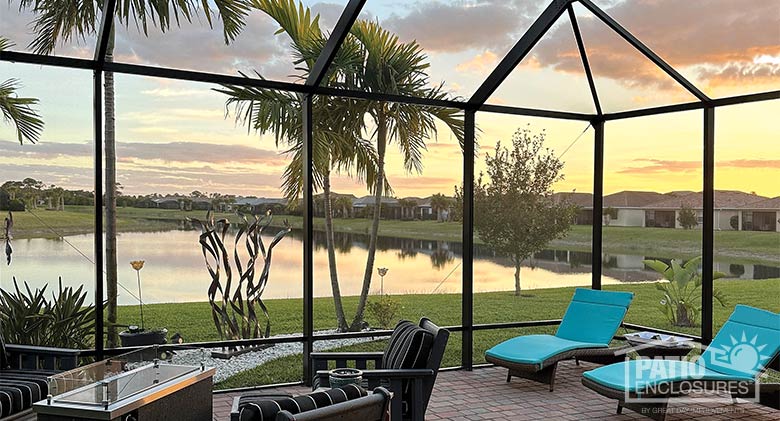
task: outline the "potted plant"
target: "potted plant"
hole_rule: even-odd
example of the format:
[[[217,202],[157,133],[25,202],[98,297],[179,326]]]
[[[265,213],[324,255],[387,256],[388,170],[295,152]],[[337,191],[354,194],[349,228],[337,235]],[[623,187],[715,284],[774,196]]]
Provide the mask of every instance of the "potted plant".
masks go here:
[[[137,274],[139,310],[140,312],[140,326],[130,325],[127,330],[120,332],[119,336],[123,347],[127,347],[144,346],[167,343],[167,328],[146,330],[144,324],[143,304],[141,284],[140,271],[143,267],[145,262],[142,260],[137,260],[129,262]]]

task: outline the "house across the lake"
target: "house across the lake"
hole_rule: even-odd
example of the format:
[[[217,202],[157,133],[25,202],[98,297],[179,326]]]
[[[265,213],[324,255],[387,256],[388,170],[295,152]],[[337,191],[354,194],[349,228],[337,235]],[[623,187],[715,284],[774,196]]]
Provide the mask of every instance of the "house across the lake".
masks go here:
[[[686,208],[696,212],[697,228],[701,228],[703,221],[703,196],[701,192],[679,191],[664,193],[637,191],[623,191],[604,196],[603,202],[604,212],[604,226],[611,226],[673,228],[682,228],[679,219],[681,209]],[[714,230],[780,231],[780,197],[769,198],[750,193],[728,190],[716,190],[714,196]],[[580,225],[590,225],[593,221],[593,196],[589,193],[555,193],[556,200],[565,200],[580,207],[574,223]]]

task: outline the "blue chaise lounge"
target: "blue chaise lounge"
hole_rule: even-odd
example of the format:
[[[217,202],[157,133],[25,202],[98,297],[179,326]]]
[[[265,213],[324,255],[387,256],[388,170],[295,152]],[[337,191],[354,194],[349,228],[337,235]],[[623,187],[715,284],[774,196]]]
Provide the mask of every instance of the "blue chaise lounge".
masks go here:
[[[587,387],[607,397],[618,400],[617,412],[621,413],[624,407],[658,420],[664,420],[669,398],[691,390],[711,387],[715,384],[726,387],[736,397],[738,389],[754,388],[756,382],[768,363],[780,353],[780,314],[743,305],[737,305],[733,313],[707,348],[695,362],[675,360],[629,360],[602,367],[583,373],[582,383]]]
[[[555,372],[559,361],[570,359],[594,361],[604,357],[614,361],[614,350],[608,346],[622,323],[633,297],[633,293],[596,290],[577,288],[555,335],[529,335],[516,337],[503,342],[486,351],[485,360],[508,369],[507,383],[514,376],[548,384],[551,392],[554,387]]]

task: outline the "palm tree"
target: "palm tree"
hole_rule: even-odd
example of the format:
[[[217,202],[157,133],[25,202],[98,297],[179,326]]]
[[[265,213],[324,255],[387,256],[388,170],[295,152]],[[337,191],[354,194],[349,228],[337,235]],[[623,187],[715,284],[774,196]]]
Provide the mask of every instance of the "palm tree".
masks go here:
[[[38,98],[18,97],[17,90],[20,86],[19,79],[8,79],[0,83],[0,111],[5,121],[16,126],[17,135],[20,145],[25,140],[34,143],[38,140],[43,129],[44,123],[35,109],[31,108],[38,103]],[[15,45],[9,40],[0,36],[0,52]]]
[[[364,56],[358,81],[361,89],[372,92],[438,99],[450,98],[441,85],[430,87],[426,70],[429,66],[426,56],[417,42],[401,43],[397,36],[380,27],[377,22],[359,20],[354,23],[346,42],[357,43]],[[437,134],[436,122],[440,121],[447,125],[461,144],[464,136],[463,115],[459,110],[398,103],[364,101],[360,104],[373,123],[378,157],[378,180],[385,180],[385,157],[388,144],[395,143],[402,153],[406,172],[422,172],[422,154],[426,147],[425,142]],[[383,183],[378,182],[373,187],[374,203],[367,258],[360,298],[355,316],[350,326],[353,331],[359,329],[363,322],[363,316],[373,275],[381,210],[381,200],[384,193]]]
[[[170,29],[173,23],[178,25],[181,16],[188,21],[202,12],[211,27],[213,16],[221,18],[226,43],[234,39],[243,27],[249,7],[245,0],[213,0],[217,12],[210,10],[207,0],[117,0],[114,19],[128,28],[131,22],[146,35],[150,23],[164,32]],[[104,1],[40,0],[20,0],[20,10],[29,9],[34,13],[33,28],[37,35],[30,45],[34,52],[42,54],[52,54],[59,43],[94,36],[97,32]],[[104,74],[105,176],[105,246],[108,338],[108,347],[116,346],[117,301],[116,189],[115,116],[114,77],[110,71]],[[105,59],[107,63],[113,61],[115,33],[112,28]]]
[[[316,96],[313,100],[314,130],[313,166],[314,188],[323,191],[323,203],[330,278],[339,331],[346,331],[348,327],[343,307],[338,279],[333,226],[333,207],[330,181],[332,173],[345,173],[375,185],[377,158],[372,144],[361,137],[364,127],[362,110],[358,107],[356,100],[343,98]],[[302,121],[301,99],[296,94],[249,87],[226,86],[216,91],[227,95],[226,107],[233,108],[237,121],[260,133],[273,133],[277,146],[288,148],[284,151],[292,158],[283,175],[283,190],[292,204],[297,200],[303,190]],[[305,81],[327,40],[319,26],[319,15],[312,17],[310,9],[292,0],[252,0],[252,6],[266,13],[282,27],[278,33],[286,33],[291,39],[295,62],[299,71],[298,78]],[[326,79],[333,85],[346,85],[355,79],[354,70],[360,68],[360,52],[352,45],[340,49],[336,56]]]
[[[431,205],[432,211],[436,214],[438,222],[443,222],[443,211],[448,210],[451,205],[451,201],[445,196],[439,193],[436,193],[431,198]]]

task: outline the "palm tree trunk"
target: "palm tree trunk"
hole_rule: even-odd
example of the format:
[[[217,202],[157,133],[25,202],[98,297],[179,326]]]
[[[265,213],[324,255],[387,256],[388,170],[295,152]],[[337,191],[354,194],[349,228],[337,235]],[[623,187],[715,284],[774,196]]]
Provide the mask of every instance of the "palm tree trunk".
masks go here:
[[[385,118],[380,110],[377,117],[377,141],[378,167],[377,178],[375,184],[374,211],[370,234],[367,259],[363,282],[359,301],[355,316],[350,327],[351,330],[357,331],[362,328],[364,312],[372,279],[377,243],[378,232],[381,214],[381,204],[385,175],[385,159],[387,135],[387,126]]]
[[[333,215],[330,179],[330,173],[329,171],[324,175],[323,182],[323,186],[325,214],[325,222],[326,240],[330,278],[339,331],[342,332],[349,330],[347,324],[342,302],[339,283],[338,279],[333,226]]]
[[[514,275],[515,283],[515,296],[520,296],[521,294],[521,284],[520,280],[521,268],[521,263],[523,262],[518,259],[513,259],[515,264],[515,271]]]
[[[117,330],[117,297],[118,293],[116,219],[116,159],[115,136],[115,107],[114,74],[106,71],[104,82],[104,98],[105,108],[104,112],[105,132],[104,136],[105,145],[105,245],[106,284],[107,302],[107,347],[116,347],[118,343]],[[110,35],[106,56],[106,62],[112,62],[115,36],[113,29]]]

